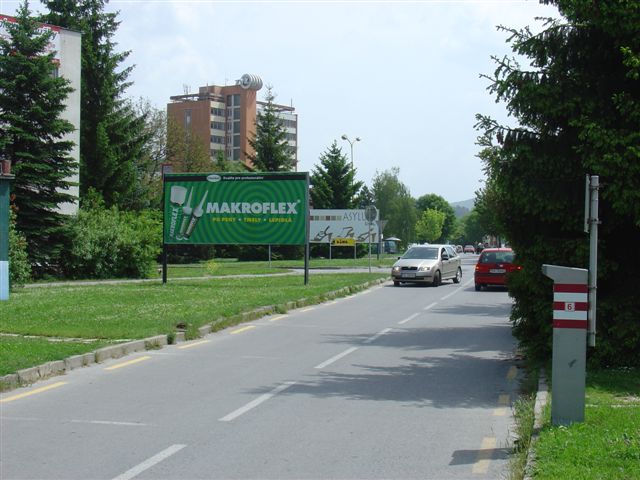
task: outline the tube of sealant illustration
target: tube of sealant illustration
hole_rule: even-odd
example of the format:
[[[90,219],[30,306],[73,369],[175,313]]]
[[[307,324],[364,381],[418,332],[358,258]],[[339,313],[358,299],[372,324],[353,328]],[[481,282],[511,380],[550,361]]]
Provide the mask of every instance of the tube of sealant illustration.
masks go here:
[[[170,201],[172,205],[171,215],[170,230],[169,234],[170,238],[174,237],[179,210],[182,206],[185,200],[187,188],[182,186],[172,186],[170,190]]]
[[[184,238],[187,239],[190,237],[194,230],[197,223],[204,213],[203,206],[207,196],[208,192],[206,192],[198,206],[194,209],[190,220],[186,230]]]
[[[193,192],[193,187],[189,193],[188,199],[185,204],[182,208],[183,215],[181,224],[179,232],[177,238],[179,240],[184,238],[188,223],[193,211],[191,204]]]

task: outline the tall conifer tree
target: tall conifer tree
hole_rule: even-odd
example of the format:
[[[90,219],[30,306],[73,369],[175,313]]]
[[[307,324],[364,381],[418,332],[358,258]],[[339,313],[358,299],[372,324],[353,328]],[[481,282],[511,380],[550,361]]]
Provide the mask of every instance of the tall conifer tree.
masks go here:
[[[256,126],[256,133],[253,139],[248,140],[255,153],[249,156],[253,163],[256,170],[273,172],[282,171],[292,171],[295,167],[294,158],[286,138],[286,131],[281,119],[278,116],[278,110],[274,103],[275,96],[272,91],[272,87],[268,86],[267,91],[265,108],[257,113]]]
[[[73,130],[73,125],[60,117],[65,108],[65,99],[72,90],[68,81],[55,75],[54,53],[47,51],[53,32],[40,30],[40,26],[31,15],[27,0],[17,10],[17,22],[5,22],[10,39],[0,38],[0,154],[11,160],[16,177],[12,189],[14,196],[13,204],[17,213],[16,227],[26,238],[31,262],[43,268],[55,261],[64,241],[63,227],[64,217],[57,209],[59,204],[75,200],[66,191],[71,185],[68,179],[77,167],[69,153],[74,143],[62,138]]]
[[[356,207],[356,195],[362,186],[363,182],[354,182],[354,173],[349,162],[335,141],[320,157],[320,165],[315,167],[311,175],[311,182],[313,186],[311,193],[311,197],[314,208],[321,209],[348,209]]]
[[[50,12],[43,18],[45,22],[82,32],[82,73],[81,106],[82,113],[80,133],[81,145],[80,193],[83,197],[92,188],[101,194],[107,206],[115,205],[128,209],[136,189],[136,172],[135,159],[141,155],[146,139],[144,117],[137,116],[133,106],[122,97],[129,84],[127,80],[133,67],[119,68],[131,52],[116,52],[113,38],[120,23],[117,19],[117,13],[108,13],[104,11],[107,0],[45,0],[44,4]]]

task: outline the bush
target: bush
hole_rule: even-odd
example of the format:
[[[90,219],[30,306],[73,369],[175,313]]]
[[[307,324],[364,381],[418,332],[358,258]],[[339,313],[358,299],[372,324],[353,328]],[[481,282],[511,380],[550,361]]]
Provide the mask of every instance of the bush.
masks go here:
[[[148,276],[154,268],[156,260],[161,250],[162,240],[162,230],[160,213],[155,211],[129,212],[119,211],[117,207],[107,209],[100,203],[95,203],[86,207],[82,207],[76,217],[72,218],[69,225],[70,243],[63,267],[65,274],[73,278],[143,278]]]
[[[31,267],[28,258],[26,238],[18,232],[15,227],[15,214],[11,212],[9,227],[9,280],[11,288],[23,285],[31,280]]]

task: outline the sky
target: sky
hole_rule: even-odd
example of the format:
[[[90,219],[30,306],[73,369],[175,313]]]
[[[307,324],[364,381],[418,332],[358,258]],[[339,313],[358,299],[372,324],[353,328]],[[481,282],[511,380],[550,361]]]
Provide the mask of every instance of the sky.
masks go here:
[[[504,104],[497,104],[487,89],[489,81],[480,74],[491,75],[497,67],[490,56],[512,55],[505,31],[498,31],[497,26],[542,28],[536,17],[558,17],[557,9],[533,0],[396,0],[392,1],[234,0],[110,0],[106,11],[119,11],[120,26],[115,37],[118,51],[131,51],[126,65],[135,65],[126,97],[147,99],[154,107],[164,110],[170,96],[183,94],[187,87],[191,93],[206,85],[231,85],[245,73],[255,74],[274,89],[276,103],[294,106],[298,115],[298,170],[312,172],[320,163],[319,158],[335,141],[350,160],[351,146],[341,136],[362,140],[353,144],[353,161],[357,179],[370,186],[376,174],[398,167],[400,181],[407,186],[414,199],[432,192],[452,202],[472,199],[485,180],[476,142],[479,132],[474,129],[476,113],[488,114],[502,122],[509,122]],[[14,15],[19,1],[0,0],[0,13]],[[43,11],[40,2],[30,0],[32,11]],[[267,90],[263,87],[257,97],[262,100]]]

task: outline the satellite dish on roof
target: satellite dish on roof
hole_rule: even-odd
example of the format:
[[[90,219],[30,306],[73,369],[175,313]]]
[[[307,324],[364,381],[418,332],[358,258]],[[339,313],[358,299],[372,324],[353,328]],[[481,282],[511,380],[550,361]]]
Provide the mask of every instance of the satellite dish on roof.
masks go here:
[[[252,74],[245,74],[238,80],[237,80],[236,84],[241,86],[243,89],[250,90],[254,90],[256,91],[262,89],[263,83],[260,77],[256,75]]]

